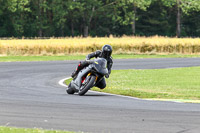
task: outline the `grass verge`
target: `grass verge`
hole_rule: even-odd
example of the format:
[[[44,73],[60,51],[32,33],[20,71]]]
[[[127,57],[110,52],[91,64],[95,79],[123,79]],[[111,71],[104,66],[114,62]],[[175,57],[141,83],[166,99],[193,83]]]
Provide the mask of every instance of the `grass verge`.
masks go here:
[[[0,133],[74,133],[76,132],[64,131],[50,130],[44,130],[36,128],[34,129],[20,128],[6,127],[4,127],[0,126]]]
[[[97,88],[93,88],[93,90],[97,91],[110,93],[141,98],[145,99],[160,100],[174,101],[187,102],[200,103],[200,67],[189,67],[187,68],[164,69],[142,70],[113,70],[111,74],[109,79],[106,80],[107,84],[107,87],[103,90],[101,90]],[[67,84],[70,81],[66,81]]]
[[[59,61],[66,60],[84,60],[86,56],[87,55],[68,55],[64,56],[0,56],[0,62],[7,62],[24,61],[54,61],[61,60]],[[181,58],[196,57],[200,57],[200,55],[143,55],[127,54],[116,54],[118,55],[113,55],[113,58],[116,59],[122,59],[139,58]]]

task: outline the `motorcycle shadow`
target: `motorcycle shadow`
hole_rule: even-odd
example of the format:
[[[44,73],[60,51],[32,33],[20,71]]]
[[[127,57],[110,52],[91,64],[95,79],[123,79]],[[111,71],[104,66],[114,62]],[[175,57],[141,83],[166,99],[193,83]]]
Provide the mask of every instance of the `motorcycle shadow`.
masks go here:
[[[86,94],[83,96],[89,96],[87,97],[92,96],[90,97],[95,96],[109,96],[111,95],[101,94]]]

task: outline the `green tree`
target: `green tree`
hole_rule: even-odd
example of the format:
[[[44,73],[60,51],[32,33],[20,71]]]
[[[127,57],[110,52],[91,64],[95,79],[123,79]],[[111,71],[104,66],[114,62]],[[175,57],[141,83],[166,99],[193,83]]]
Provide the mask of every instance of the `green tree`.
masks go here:
[[[74,0],[70,1],[68,4],[68,9],[67,7],[68,14],[67,18],[68,20],[68,24],[70,28],[71,32],[71,36],[74,37],[75,35],[75,28],[78,29],[77,27],[79,26],[79,21],[81,21],[81,15],[83,15],[79,12],[83,12],[83,9],[81,3]]]
[[[137,30],[136,34],[139,35],[147,36],[158,35],[167,36],[176,36],[172,34],[175,26],[175,22],[173,22],[174,18],[174,11],[170,11],[168,7],[164,6],[162,2],[160,1],[155,1],[153,2],[152,2],[148,9],[148,11],[145,11],[138,9],[138,13],[137,15],[139,19],[138,18],[137,25]]]
[[[133,34],[135,34],[136,28],[136,20],[138,19],[137,16],[137,10],[138,8],[142,10],[146,11],[148,7],[149,7],[152,2],[152,0],[130,0],[129,3],[133,5],[133,16],[131,26],[132,24],[132,30]]]
[[[102,6],[102,2],[98,0],[77,0],[75,1],[80,3],[80,5],[79,10],[82,12],[80,12],[83,24],[82,23],[83,31],[83,36],[86,37],[88,36],[89,26],[90,28],[91,22],[93,18],[96,14],[96,10]]]
[[[177,11],[177,19],[176,23],[177,21],[176,32],[176,36],[179,37],[181,36],[181,19],[182,13],[190,15],[188,14],[192,11],[199,11],[200,9],[200,1],[198,0],[162,0],[162,1],[164,4],[165,5],[169,7],[175,7]]]
[[[69,1],[59,0],[55,0],[57,1],[53,1],[52,5],[51,9],[52,7],[53,16],[53,20],[55,23],[56,28],[60,29],[61,36],[64,36],[65,22],[66,24],[68,13],[68,9],[67,11]]]
[[[118,0],[118,4],[117,2],[115,12],[114,18],[114,21],[118,21],[119,23],[123,25],[127,25],[131,24],[132,28],[132,33],[135,34],[136,28],[136,20],[138,19],[137,16],[137,9],[143,10],[146,11],[149,6],[152,2],[152,0]]]
[[[7,34],[7,36],[11,36],[9,35],[16,36],[23,36],[24,34],[24,26],[26,22],[26,16],[30,11],[29,4],[29,0],[1,0],[0,3],[1,8],[0,10],[0,14],[2,22],[1,21],[0,23],[2,23],[2,33],[0,33],[3,36]]]

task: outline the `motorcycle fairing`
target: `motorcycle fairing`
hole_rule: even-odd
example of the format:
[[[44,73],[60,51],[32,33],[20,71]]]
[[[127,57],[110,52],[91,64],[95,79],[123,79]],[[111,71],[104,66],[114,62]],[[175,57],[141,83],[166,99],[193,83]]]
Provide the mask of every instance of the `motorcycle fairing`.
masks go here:
[[[75,91],[79,91],[82,81],[81,83],[82,79],[82,77],[88,73],[91,69],[89,67],[85,67],[87,68],[82,69],[78,74],[76,78],[73,80],[72,81],[74,86],[73,87],[77,90]]]
[[[108,74],[108,71],[106,65],[107,67],[107,60],[103,58],[98,58],[93,61],[96,61],[92,64],[91,68],[92,66],[96,71],[102,75],[104,75]]]

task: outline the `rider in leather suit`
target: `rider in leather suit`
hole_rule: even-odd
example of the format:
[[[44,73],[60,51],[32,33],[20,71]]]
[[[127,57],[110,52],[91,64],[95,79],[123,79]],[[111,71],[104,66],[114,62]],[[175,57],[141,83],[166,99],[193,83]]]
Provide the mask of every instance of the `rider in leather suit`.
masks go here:
[[[102,50],[98,50],[90,54],[89,53],[86,57],[86,60],[85,61],[81,61],[78,66],[77,69],[73,72],[71,76],[73,77],[71,78],[75,78],[79,72],[81,70],[85,67],[89,65],[88,59],[89,60],[94,57],[96,58],[98,57],[105,58],[107,61],[107,66],[108,72],[109,74],[104,77],[109,78],[109,75],[111,72],[112,65],[113,63],[111,55],[112,53],[112,47],[109,45],[104,45],[102,48]],[[100,88],[100,89],[104,89],[106,86],[105,78],[103,78],[96,86]]]

